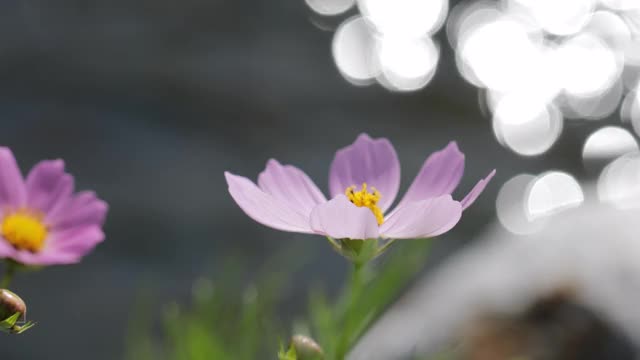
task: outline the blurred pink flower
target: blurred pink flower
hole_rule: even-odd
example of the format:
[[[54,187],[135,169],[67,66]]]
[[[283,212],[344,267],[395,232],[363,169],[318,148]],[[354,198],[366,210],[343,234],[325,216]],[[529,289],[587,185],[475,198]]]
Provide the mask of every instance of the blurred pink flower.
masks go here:
[[[453,200],[451,194],[459,183],[464,171],[464,157],[455,142],[428,157],[419,173],[403,198],[393,210],[385,215],[396,198],[400,182],[400,165],[395,149],[386,138],[373,139],[362,133],[353,144],[337,151],[330,170],[329,186],[332,199],[328,201],[311,179],[302,170],[290,165],[282,165],[276,160],[269,160],[264,171],[258,176],[258,185],[246,178],[225,172],[230,194],[245,213],[259,223],[282,231],[319,234],[338,239],[367,239],[378,238],[399,239],[432,237],[445,233],[457,224],[463,211],[475,201],[494,174],[495,170],[482,180],[460,201]]]
[[[42,161],[32,168],[25,180],[10,149],[0,146],[0,258],[8,258],[25,265],[47,265],[76,263],[105,238],[102,229],[108,207],[105,202],[97,198],[93,192],[82,192],[74,194],[74,178],[65,172],[63,160],[50,160]]]

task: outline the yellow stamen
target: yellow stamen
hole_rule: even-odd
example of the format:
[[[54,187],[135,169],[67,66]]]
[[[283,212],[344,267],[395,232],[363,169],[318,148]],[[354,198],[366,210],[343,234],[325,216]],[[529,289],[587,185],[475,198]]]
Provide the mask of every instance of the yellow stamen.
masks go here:
[[[377,219],[378,225],[382,225],[384,221],[384,217],[382,211],[377,204],[381,198],[381,194],[374,188],[372,186],[373,193],[368,192],[366,183],[363,183],[360,191],[355,191],[357,187],[354,185],[346,189],[345,194],[351,202],[355,205],[359,207],[365,207],[369,208]]]
[[[24,211],[19,211],[10,214],[3,219],[0,229],[2,236],[17,249],[37,252],[43,248],[48,231],[46,225],[42,222],[40,217],[31,213]]]

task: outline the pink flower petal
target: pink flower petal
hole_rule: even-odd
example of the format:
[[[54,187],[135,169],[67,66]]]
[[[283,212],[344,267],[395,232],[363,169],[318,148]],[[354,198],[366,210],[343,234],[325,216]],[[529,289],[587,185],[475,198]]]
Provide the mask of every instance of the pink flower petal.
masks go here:
[[[371,211],[365,207],[358,207],[351,203],[345,195],[339,195],[331,200],[314,208],[311,214],[311,227],[316,233],[338,239],[366,239],[377,238],[379,234],[377,220]]]
[[[5,147],[0,147],[0,206],[20,207],[24,205],[26,198],[26,192],[23,178],[19,168],[11,150]]]
[[[73,264],[79,262],[81,258],[71,253],[59,252],[44,252],[34,253],[27,251],[16,251],[15,255],[11,257],[14,260],[25,265],[42,266],[54,265]]]
[[[0,236],[0,257],[1,259],[8,258],[12,258],[15,254],[17,250],[6,240]]]
[[[461,202],[463,211],[469,207],[469,206],[473,204],[478,197],[483,191],[490,180],[492,179],[496,172],[495,168],[487,177],[479,181],[469,193],[465,196]]]
[[[309,226],[309,214],[305,214],[290,206],[288,202],[284,202],[258,188],[253,182],[246,178],[225,172],[226,181],[229,187],[229,191],[232,197],[241,209],[250,217],[256,221],[266,226],[285,231],[307,233],[314,233]]]
[[[455,142],[451,142],[443,149],[434,153],[429,156],[398,206],[399,207],[408,202],[412,202],[437,197],[446,194],[451,194],[455,189],[459,183],[464,171],[464,155],[459,149]]]
[[[395,239],[420,238],[431,237],[439,235],[446,232],[455,226],[461,218],[462,208],[460,203],[452,199],[451,195],[446,194],[438,197],[414,202],[405,203],[394,210],[393,214],[388,217],[380,228],[380,232],[383,237]]]
[[[54,230],[59,230],[76,227],[95,225],[103,225],[108,209],[107,203],[96,197],[95,193],[91,192],[81,192],[66,201],[60,203],[53,208],[46,217],[45,220]]]
[[[361,134],[354,143],[337,151],[330,169],[329,185],[331,197],[344,193],[347,188],[354,185],[359,188],[364,182],[370,187],[374,187],[379,191],[382,197],[378,205],[384,213],[391,206],[397,194],[400,182],[400,164],[395,150],[391,143],[386,138],[372,139],[366,134]]]
[[[287,204],[302,214],[310,214],[311,210],[317,205],[327,201],[325,197],[322,193],[309,177],[302,171],[294,166],[288,165],[283,166],[277,161],[272,159],[267,162],[266,169],[258,176],[258,185],[264,192],[271,195],[278,200]]]
[[[73,177],[64,171],[64,162],[61,160],[51,160],[47,161],[43,161],[38,164],[31,170],[26,179],[27,199],[27,207],[31,209],[37,209],[44,213],[48,213],[53,208],[62,202],[67,201],[73,192],[74,184]]]
[[[72,254],[78,257],[82,257],[92,250],[95,246],[104,240],[105,236],[101,228],[95,224],[91,226],[78,227],[60,231],[55,231],[50,234],[47,240],[46,247],[42,252],[59,252]]]

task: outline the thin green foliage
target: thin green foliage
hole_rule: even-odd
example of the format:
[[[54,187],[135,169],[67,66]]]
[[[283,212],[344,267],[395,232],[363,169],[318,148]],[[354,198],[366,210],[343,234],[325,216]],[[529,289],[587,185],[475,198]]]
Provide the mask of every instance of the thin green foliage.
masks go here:
[[[201,360],[232,359],[236,360],[277,359],[296,360],[296,355],[283,343],[278,353],[279,339],[287,339],[291,334],[286,330],[291,324],[283,324],[278,315],[277,306],[283,295],[283,290],[295,269],[305,262],[299,250],[295,255],[284,254],[266,264],[253,285],[241,288],[239,284],[247,283],[242,278],[242,269],[236,261],[223,265],[224,279],[202,279],[195,282],[192,303],[186,306],[175,303],[166,306],[160,325],[160,336],[153,336],[153,316],[149,312],[148,302],[142,301],[132,322],[127,340],[127,358],[131,360]],[[323,349],[327,360],[342,360],[362,335],[409,283],[426,262],[430,240],[421,239],[399,242],[371,266],[364,266],[345,286],[345,290],[334,301],[318,288],[310,289],[308,316],[306,322],[311,336]]]
[[[262,271],[255,285],[240,287],[244,283],[237,261],[222,265],[224,277],[216,281],[206,278],[201,278],[194,283],[191,304],[187,306],[172,303],[165,306],[160,323],[160,336],[153,336],[154,322],[146,310],[149,306],[149,301],[143,301],[139,304],[131,325],[127,342],[127,358],[131,360],[201,360],[224,359],[252,360],[265,358],[264,354],[274,354],[277,349],[278,334],[282,335],[286,332],[278,326],[279,322],[276,318],[276,307],[286,278],[283,274],[271,271]]]

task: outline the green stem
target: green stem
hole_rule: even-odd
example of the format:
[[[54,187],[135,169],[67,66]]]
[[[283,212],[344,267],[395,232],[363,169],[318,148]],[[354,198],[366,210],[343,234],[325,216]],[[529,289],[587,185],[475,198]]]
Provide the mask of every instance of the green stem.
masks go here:
[[[358,305],[358,301],[364,288],[363,273],[364,265],[355,263],[354,265],[350,280],[348,289],[349,293],[346,310],[344,317],[343,331],[336,350],[336,360],[343,360],[345,357],[352,343],[356,338],[359,325],[357,321],[357,313],[356,309]]]
[[[16,263],[10,260],[9,259],[6,263],[6,267],[5,272],[0,283],[0,288],[4,289],[8,288],[12,280],[17,269]]]

